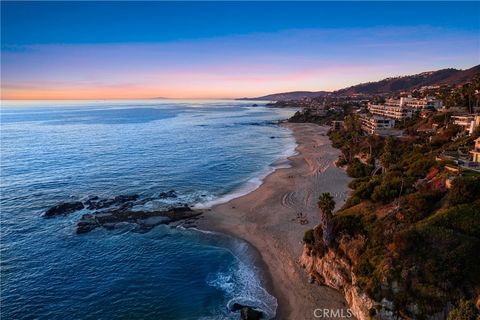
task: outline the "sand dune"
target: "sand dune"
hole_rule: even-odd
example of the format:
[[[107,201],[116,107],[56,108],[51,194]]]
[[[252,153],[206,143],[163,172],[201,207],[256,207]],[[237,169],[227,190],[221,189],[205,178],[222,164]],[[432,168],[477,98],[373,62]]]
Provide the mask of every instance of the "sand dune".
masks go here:
[[[318,197],[323,192],[330,192],[334,197],[338,208],[343,204],[348,195],[347,185],[350,180],[342,169],[335,167],[334,163],[340,152],[333,148],[326,134],[329,128],[310,124],[284,124],[293,131],[298,144],[297,148],[298,154],[289,158],[291,162],[292,168],[279,169],[265,178],[264,183],[256,190],[249,194],[214,207],[206,213],[199,226],[234,235],[247,241],[257,248],[271,278],[271,288],[279,303],[277,319],[314,319],[313,310],[317,308],[345,308],[346,304],[341,294],[329,288],[309,283],[306,275],[297,262],[302,250],[302,238],[305,231],[319,223]],[[308,223],[300,224],[299,215]]]

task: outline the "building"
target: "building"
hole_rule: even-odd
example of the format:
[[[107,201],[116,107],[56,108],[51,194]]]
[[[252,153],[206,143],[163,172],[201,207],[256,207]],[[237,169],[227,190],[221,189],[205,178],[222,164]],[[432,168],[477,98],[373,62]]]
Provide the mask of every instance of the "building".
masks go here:
[[[428,97],[420,99],[409,97],[403,97],[399,99],[387,99],[385,103],[381,105],[377,104],[369,104],[368,108],[371,113],[378,116],[399,120],[411,117],[415,112],[419,112],[423,110],[435,110],[441,108],[443,102],[432,97]]]
[[[475,162],[480,163],[480,137],[475,140],[475,145],[472,151],[469,152],[472,154],[472,161]]]
[[[480,128],[480,115],[476,114],[463,114],[465,115],[460,115],[452,116],[453,122],[460,127],[469,134],[472,134],[479,126]]]
[[[362,116],[361,119],[361,127],[364,132],[371,135],[379,135],[383,136],[394,135],[400,135],[402,131],[398,130],[394,130],[395,120],[377,116]]]
[[[427,97],[419,99],[410,97],[402,97],[399,102],[400,105],[404,107],[414,109],[420,111],[420,110],[429,109],[433,110],[433,109],[437,110],[441,108],[443,104],[441,100],[438,100],[433,97],[431,97],[427,96]]]
[[[332,121],[331,128],[333,131],[337,131],[342,129],[344,126],[344,121]]]
[[[392,102],[387,101],[384,105],[370,104],[369,103],[368,108],[369,112],[376,116],[390,118],[390,119],[401,120],[412,116],[412,111],[406,108],[400,106]]]

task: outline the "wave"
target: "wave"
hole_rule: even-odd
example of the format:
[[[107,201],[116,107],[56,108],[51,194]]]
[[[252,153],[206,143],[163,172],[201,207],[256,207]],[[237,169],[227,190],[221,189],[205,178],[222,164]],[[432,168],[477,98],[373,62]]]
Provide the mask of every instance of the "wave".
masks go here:
[[[227,247],[236,259],[234,264],[227,270],[209,274],[206,280],[207,285],[211,286],[223,292],[225,296],[227,310],[234,309],[235,304],[251,307],[262,312],[267,320],[275,317],[278,304],[277,299],[269,293],[262,285],[262,278],[260,273],[254,262],[255,260],[248,244],[240,240],[236,239]],[[230,315],[235,312],[230,311]]]
[[[229,202],[230,201],[250,193],[254,191],[260,187],[263,183],[264,179],[269,175],[279,169],[286,168],[290,168],[291,166],[290,160],[288,158],[297,154],[296,148],[298,143],[293,142],[281,153],[280,158],[256,174],[255,177],[251,178],[238,188],[229,193],[223,195],[206,201],[196,203],[193,207],[195,209],[208,209],[216,205]]]

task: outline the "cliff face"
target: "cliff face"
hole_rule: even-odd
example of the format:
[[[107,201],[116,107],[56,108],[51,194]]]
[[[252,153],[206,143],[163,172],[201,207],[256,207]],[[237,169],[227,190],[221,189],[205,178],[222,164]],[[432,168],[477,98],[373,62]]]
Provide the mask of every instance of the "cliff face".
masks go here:
[[[375,317],[382,319],[398,319],[394,314],[393,305],[390,301],[384,299],[380,302],[375,301],[366,295],[358,285],[357,286],[355,275],[352,270],[352,266],[348,259],[336,250],[328,249],[327,252],[321,255],[306,244],[299,261],[301,265],[306,271],[312,281],[322,285],[326,285],[342,292],[350,308],[357,319],[362,320],[366,320]]]

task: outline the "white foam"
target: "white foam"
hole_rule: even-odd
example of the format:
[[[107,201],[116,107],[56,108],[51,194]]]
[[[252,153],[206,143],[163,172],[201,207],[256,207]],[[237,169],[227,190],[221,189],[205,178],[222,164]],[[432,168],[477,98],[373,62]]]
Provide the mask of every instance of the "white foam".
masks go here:
[[[251,178],[240,187],[232,192],[228,193],[224,195],[208,201],[198,203],[193,206],[194,209],[207,209],[219,204],[225,203],[250,193],[254,191],[260,187],[263,183],[264,179],[269,175],[279,169],[291,167],[290,162],[288,158],[297,154],[296,148],[297,146],[296,141],[286,148],[284,152],[282,152],[280,158],[273,163],[256,174],[255,177]]]
[[[254,267],[237,259],[237,264],[226,272],[219,272],[211,274],[207,277],[206,281],[208,285],[214,287],[223,292],[228,300],[226,304],[229,311],[235,303],[252,307],[264,313],[266,319],[270,319],[275,316],[278,305],[276,298],[268,293],[263,287],[259,278],[255,271]]]

